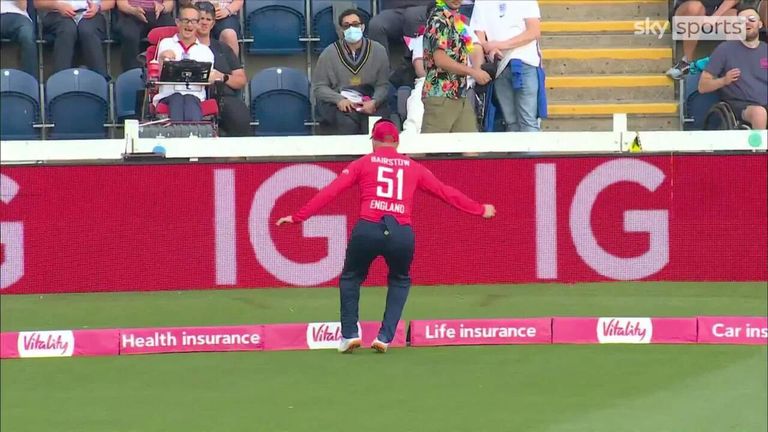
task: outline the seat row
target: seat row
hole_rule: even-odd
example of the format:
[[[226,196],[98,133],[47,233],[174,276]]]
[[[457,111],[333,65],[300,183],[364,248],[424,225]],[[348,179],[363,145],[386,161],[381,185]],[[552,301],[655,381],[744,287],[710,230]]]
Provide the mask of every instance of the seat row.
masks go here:
[[[143,69],[132,69],[123,73],[112,83],[108,83],[104,77],[87,69],[68,69],[54,74],[42,85],[32,76],[19,70],[3,69],[0,73],[0,140],[68,139],[97,139],[106,138],[127,119],[139,119],[147,104],[144,98],[145,81]],[[310,134],[312,129],[312,111],[310,99],[310,83],[305,73],[293,68],[273,67],[257,72],[249,81],[249,104],[254,135],[266,136],[299,135]]]

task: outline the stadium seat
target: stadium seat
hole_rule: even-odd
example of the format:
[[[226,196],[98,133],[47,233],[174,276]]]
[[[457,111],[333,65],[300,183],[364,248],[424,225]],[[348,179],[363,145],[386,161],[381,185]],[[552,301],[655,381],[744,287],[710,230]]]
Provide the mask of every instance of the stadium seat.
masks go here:
[[[140,99],[138,96],[140,92],[145,91],[145,82],[142,68],[135,68],[122,73],[115,82],[114,90],[115,92],[115,112],[117,120],[121,122],[127,119],[139,119],[141,110],[137,111],[137,104]]]
[[[310,85],[309,81],[304,73],[296,69],[275,67],[263,70],[253,76],[250,82],[250,92],[251,98],[250,105],[252,120],[259,123],[256,129],[256,135],[269,136],[309,135],[312,127],[308,124],[311,120]]]
[[[108,116],[108,85],[106,79],[97,73],[86,69],[66,69],[51,76],[46,83],[46,109],[48,122],[53,123],[53,127],[49,136],[53,139],[71,139],[106,138],[107,131],[104,125]]]
[[[245,32],[248,43],[247,50],[249,54],[260,55],[285,55],[304,52],[306,48],[305,41],[299,40],[306,36],[305,9],[304,0],[248,0],[245,6]]]
[[[684,80],[684,102],[685,126],[685,130],[704,130],[706,125],[705,122],[707,114],[714,105],[721,100],[717,92],[702,94],[698,92],[698,85],[701,74],[687,75]]]
[[[1,69],[0,74],[0,139],[7,140],[40,139],[40,129],[35,129],[34,125],[38,119],[39,107],[39,88],[38,81],[32,76],[22,71],[10,69]]]
[[[157,53],[157,46],[162,39],[173,37],[177,32],[177,28],[174,26],[165,26],[161,27],[157,27],[153,29],[149,32],[147,37],[149,44],[148,48],[146,52],[146,60],[150,61],[156,57]]]
[[[311,0],[312,20],[312,33],[320,39],[315,48],[315,52],[320,52],[338,39],[333,13],[333,0]],[[372,15],[371,5],[369,1],[358,0],[356,4],[361,14],[361,18],[366,25],[366,27]]]

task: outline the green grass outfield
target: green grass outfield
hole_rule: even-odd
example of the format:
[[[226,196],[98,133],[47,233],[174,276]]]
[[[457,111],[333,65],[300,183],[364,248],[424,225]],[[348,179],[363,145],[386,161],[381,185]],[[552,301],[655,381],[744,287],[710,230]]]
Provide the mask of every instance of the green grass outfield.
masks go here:
[[[433,431],[682,432],[765,432],[768,428],[768,350],[765,346],[643,345],[541,345],[394,349],[382,356],[365,350],[342,356],[333,351],[307,351],[185,354],[90,358],[7,360],[0,361],[0,430],[4,432],[250,431],[283,432],[314,431],[429,432]],[[768,293],[765,283],[612,283],[608,284],[414,287],[403,319],[558,316],[642,316],[767,315]],[[0,296],[0,327],[2,331],[113,327],[188,326],[337,320],[338,292],[334,289],[283,289],[142,293]],[[371,287],[362,293],[361,319],[380,320],[386,290]]]

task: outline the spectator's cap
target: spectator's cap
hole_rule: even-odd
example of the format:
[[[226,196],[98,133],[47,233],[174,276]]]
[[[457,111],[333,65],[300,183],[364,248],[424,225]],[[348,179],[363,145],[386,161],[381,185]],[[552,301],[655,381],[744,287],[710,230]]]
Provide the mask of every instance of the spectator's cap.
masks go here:
[[[379,119],[374,125],[372,132],[371,139],[376,141],[388,143],[399,143],[399,132],[397,126],[391,121],[387,119]]]

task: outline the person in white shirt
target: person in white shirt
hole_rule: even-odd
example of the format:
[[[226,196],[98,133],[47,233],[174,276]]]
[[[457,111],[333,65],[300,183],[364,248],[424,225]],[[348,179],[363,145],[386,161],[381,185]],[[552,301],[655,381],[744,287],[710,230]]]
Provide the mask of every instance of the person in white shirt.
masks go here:
[[[53,73],[73,67],[75,48],[78,41],[86,67],[108,78],[105,53],[102,43],[106,36],[106,20],[102,12],[112,9],[115,5],[115,0],[34,0],[35,7],[44,14],[42,21],[44,32],[53,33],[55,37],[53,44]]]
[[[494,82],[494,94],[499,104],[508,131],[540,131],[538,119],[539,68],[541,64],[538,42],[540,35],[540,10],[537,2],[533,0],[503,1],[484,0],[475,3],[471,22],[471,26],[479,37],[485,53],[493,61],[499,61],[496,78]]]
[[[195,6],[185,5],[180,8],[178,19],[176,18],[178,33],[172,37],[161,40],[157,49],[158,56],[157,60],[162,64],[168,61],[176,61],[188,59],[200,62],[214,62],[214,55],[208,46],[200,43],[197,36],[200,17],[200,12]],[[191,85],[189,89],[184,83],[179,85],[162,85],[158,94],[154,96],[153,101],[155,105],[162,102],[169,106],[169,116],[172,121],[202,121],[202,114],[200,102],[206,99],[206,90],[204,86],[198,85]]]
[[[406,105],[407,117],[403,124],[403,133],[420,133],[424,111],[424,106],[422,100],[422,92],[426,74],[423,59],[424,52],[423,45],[423,33],[416,37],[410,38],[404,38],[407,46],[412,54],[412,62],[416,76],[414,83],[414,88],[407,100]]]
[[[19,44],[21,64],[21,69],[31,75],[37,77],[38,71],[36,38],[34,25],[27,12],[27,0],[4,0],[0,2],[0,37],[10,39]]]

